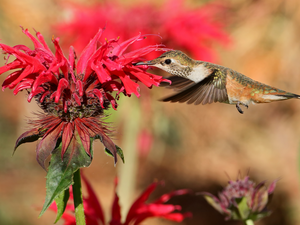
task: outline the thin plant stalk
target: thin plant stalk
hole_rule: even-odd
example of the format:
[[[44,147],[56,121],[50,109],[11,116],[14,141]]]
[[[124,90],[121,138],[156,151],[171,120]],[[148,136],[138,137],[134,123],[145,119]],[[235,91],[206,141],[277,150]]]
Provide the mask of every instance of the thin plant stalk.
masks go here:
[[[78,169],[74,174],[74,183],[72,186],[73,190],[74,204],[75,211],[76,225],[86,225],[84,210],[83,204],[82,191],[81,184],[80,169]]]

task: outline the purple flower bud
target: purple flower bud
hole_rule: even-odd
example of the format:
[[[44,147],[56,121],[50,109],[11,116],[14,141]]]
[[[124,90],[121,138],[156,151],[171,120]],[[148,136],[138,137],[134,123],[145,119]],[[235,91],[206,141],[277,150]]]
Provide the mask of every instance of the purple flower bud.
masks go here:
[[[254,221],[259,219],[270,214],[270,212],[267,208],[267,205],[270,199],[270,196],[273,192],[275,188],[277,181],[273,181],[268,188],[265,186],[265,182],[262,182],[257,185],[246,176],[244,179],[238,179],[235,181],[229,181],[227,186],[225,187],[223,191],[218,194],[219,198],[209,193],[202,193],[209,204],[222,214],[226,216],[226,220],[232,219],[245,221],[249,219]]]

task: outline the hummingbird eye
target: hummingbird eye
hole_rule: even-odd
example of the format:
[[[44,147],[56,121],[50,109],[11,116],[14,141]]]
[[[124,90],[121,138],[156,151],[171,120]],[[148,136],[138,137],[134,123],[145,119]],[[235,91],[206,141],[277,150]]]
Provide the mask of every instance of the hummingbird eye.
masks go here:
[[[166,59],[165,62],[165,64],[171,64],[172,60],[171,62],[171,59]]]

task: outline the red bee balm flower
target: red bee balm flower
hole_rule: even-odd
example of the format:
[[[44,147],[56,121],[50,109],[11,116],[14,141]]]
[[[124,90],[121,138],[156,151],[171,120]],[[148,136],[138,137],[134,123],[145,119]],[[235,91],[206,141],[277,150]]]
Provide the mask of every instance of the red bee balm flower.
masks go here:
[[[31,121],[32,129],[22,134],[17,141],[15,149],[22,143],[41,139],[36,150],[38,163],[45,169],[44,163],[46,159],[57,146],[62,143],[61,152],[62,158],[68,149],[71,158],[78,145],[83,146],[86,153],[91,156],[90,149],[91,145],[90,138],[99,138],[107,149],[113,154],[116,162],[116,147],[107,134],[109,130],[100,119],[104,115],[104,110],[108,109],[110,105],[116,110],[117,102],[120,92],[129,97],[132,93],[139,97],[137,81],[140,81],[150,88],[154,85],[158,86],[161,81],[166,81],[161,77],[146,72],[146,68],[134,67],[134,63],[141,61],[143,56],[151,52],[164,50],[161,45],[152,45],[126,53],[125,50],[133,43],[144,40],[146,36],[140,34],[120,44],[118,39],[108,40],[97,48],[98,42],[104,29],[99,29],[96,35],[85,48],[78,61],[73,47],[70,47],[68,60],[64,55],[60,47],[58,38],[52,39],[55,49],[55,55],[51,52],[40,32],[36,33],[37,39],[30,34],[28,30],[21,29],[28,36],[34,44],[34,51],[23,45],[11,47],[0,43],[0,47],[8,56],[13,55],[16,59],[0,68],[0,74],[9,71],[11,72],[2,85],[3,89],[7,88],[14,89],[14,95],[26,88],[29,103],[34,97],[45,113],[39,116],[38,120]],[[110,93],[117,91],[115,98]]]
[[[61,35],[63,46],[68,45],[70,41],[80,52],[92,36],[97,30],[99,26],[103,26],[107,23],[113,27],[118,27],[118,29],[112,29],[108,31],[107,37],[114,37],[118,35],[125,39],[140,31],[151,34],[159,34],[163,37],[162,42],[173,48],[188,51],[195,58],[207,61],[216,61],[218,57],[215,45],[226,46],[231,42],[229,36],[225,31],[224,27],[228,25],[225,18],[228,18],[228,7],[219,1],[211,1],[210,3],[195,7],[187,7],[186,1],[182,0],[171,0],[159,1],[160,5],[159,7],[151,1],[141,1],[137,4],[128,5],[125,6],[120,3],[123,1],[113,0],[108,1],[102,1],[91,6],[87,6],[74,3],[63,3],[64,8],[70,14],[70,18],[64,22],[60,22],[55,25],[57,32]],[[148,39],[147,44],[153,44],[153,40]],[[155,55],[148,58],[155,58]]]
[[[111,213],[111,218],[110,222],[106,222],[102,208],[100,203],[95,193],[86,178],[82,176],[84,182],[87,188],[88,193],[88,197],[83,197],[83,203],[85,210],[85,217],[87,225],[103,225],[107,224],[112,225],[128,225],[132,224],[137,225],[141,223],[148,218],[153,217],[160,217],[169,220],[177,222],[181,222],[184,218],[193,216],[190,212],[182,213],[180,205],[165,204],[168,200],[174,196],[184,195],[185,194],[190,193],[190,191],[186,189],[179,190],[163,195],[152,203],[146,203],[147,200],[152,192],[154,191],[158,184],[157,182],[150,185],[138,198],[132,205],[128,213],[125,221],[123,223],[122,221],[119,202],[119,198],[116,192],[115,193]],[[66,205],[66,210],[61,217],[65,220],[64,225],[75,225],[76,223],[74,215],[74,206],[70,203]],[[56,203],[51,203],[50,209],[57,211]],[[70,191],[70,199],[73,199],[72,191]],[[117,178],[115,182],[115,188],[117,185]]]

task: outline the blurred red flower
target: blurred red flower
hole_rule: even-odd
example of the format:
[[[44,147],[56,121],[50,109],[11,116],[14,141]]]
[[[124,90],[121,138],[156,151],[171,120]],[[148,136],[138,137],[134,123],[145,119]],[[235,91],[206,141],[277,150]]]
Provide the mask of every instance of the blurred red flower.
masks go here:
[[[145,55],[151,52],[164,50],[161,45],[153,45],[144,47],[125,53],[128,47],[134,43],[144,40],[146,36],[140,34],[126,41],[120,43],[119,39],[106,40],[100,47],[96,47],[104,29],[99,29],[95,36],[84,49],[78,61],[74,49],[70,46],[69,59],[65,57],[59,44],[59,38],[51,39],[56,49],[55,54],[50,50],[43,37],[39,32],[36,33],[37,39],[30,34],[28,30],[21,29],[31,39],[34,45],[34,51],[22,44],[11,47],[0,43],[0,48],[8,55],[6,65],[0,67],[0,75],[9,70],[10,74],[2,84],[3,89],[7,88],[14,89],[14,95],[23,90],[27,90],[29,103],[34,97],[45,114],[39,114],[39,120],[31,121],[32,129],[22,134],[17,141],[15,149],[22,143],[35,141],[42,138],[37,147],[37,160],[44,169],[44,163],[46,159],[56,147],[62,142],[62,157],[69,148],[70,157],[76,154],[77,149],[83,146],[86,153],[91,156],[91,143],[90,138],[99,138],[104,145],[114,156],[116,161],[116,147],[108,135],[109,131],[105,124],[99,120],[104,114],[104,110],[108,109],[110,105],[116,110],[120,92],[129,97],[132,93],[139,97],[139,81],[150,88],[154,85],[158,86],[163,79],[159,76],[145,72],[147,68],[137,68],[133,64],[142,60]],[[10,55],[17,57],[12,62],[8,63]],[[116,97],[111,96],[113,91],[117,92]]]
[[[223,29],[227,12],[223,4],[211,3],[195,8],[185,8],[183,0],[173,0],[165,1],[163,5],[159,7],[151,3],[141,2],[130,7],[126,7],[115,0],[93,5],[89,7],[81,5],[68,3],[64,5],[69,14],[71,14],[71,20],[54,25],[59,35],[63,37],[63,44],[67,46],[71,43],[79,50],[82,50],[99,26],[104,26],[107,24],[115,29],[111,29],[107,35],[110,38],[119,35],[122,40],[128,39],[130,36],[138,34],[139,32],[151,34],[158,34],[162,36],[163,43],[172,48],[190,52],[194,58],[208,61],[212,61],[216,60],[217,56],[213,48],[216,43],[224,46],[229,43],[229,37]],[[154,44],[153,40],[148,39],[146,44],[150,45]]]
[[[183,195],[189,193],[190,191],[185,189],[179,190],[163,195],[159,198],[151,203],[146,204],[146,202],[150,195],[155,189],[159,183],[154,183],[149,186],[138,198],[132,205],[128,213],[125,221],[123,223],[122,221],[119,202],[119,198],[115,190],[115,195],[114,200],[112,205],[111,216],[111,220],[107,223],[105,219],[101,205],[95,193],[86,178],[82,176],[84,183],[87,188],[88,196],[83,198],[84,209],[85,213],[85,217],[87,225],[103,225],[107,224],[112,225],[127,225],[132,224],[137,225],[141,223],[148,218],[153,217],[160,217],[172,221],[181,222],[184,218],[193,216],[189,213],[173,212],[176,211],[180,211],[181,209],[180,205],[165,204],[170,198],[174,196]],[[63,219],[65,220],[64,225],[76,225],[74,213],[74,205],[69,203],[66,208],[66,210],[62,216]],[[57,211],[56,203],[51,203],[50,209]],[[73,199],[72,191],[70,191],[70,199]],[[115,188],[116,190],[117,184],[117,178],[115,181]]]

